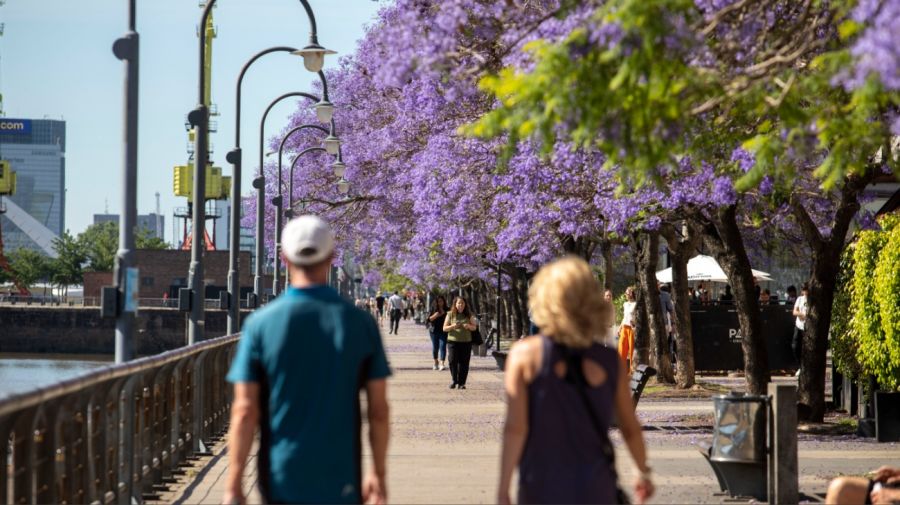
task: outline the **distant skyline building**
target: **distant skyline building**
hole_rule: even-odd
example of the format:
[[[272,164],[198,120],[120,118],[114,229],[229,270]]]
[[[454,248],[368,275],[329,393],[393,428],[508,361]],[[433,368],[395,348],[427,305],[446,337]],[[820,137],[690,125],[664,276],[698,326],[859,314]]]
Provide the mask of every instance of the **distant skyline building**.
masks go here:
[[[165,216],[154,213],[137,216],[137,229],[147,230],[153,236],[165,240]],[[119,214],[93,214],[93,224],[98,224],[106,222],[114,222],[118,224],[120,219]]]
[[[51,241],[65,231],[65,182],[66,122],[61,120],[39,119],[20,119],[0,117],[0,158],[9,161],[12,170],[17,173],[17,191],[15,195],[3,198],[8,212],[0,217],[5,249],[10,251],[25,247],[54,256]]]

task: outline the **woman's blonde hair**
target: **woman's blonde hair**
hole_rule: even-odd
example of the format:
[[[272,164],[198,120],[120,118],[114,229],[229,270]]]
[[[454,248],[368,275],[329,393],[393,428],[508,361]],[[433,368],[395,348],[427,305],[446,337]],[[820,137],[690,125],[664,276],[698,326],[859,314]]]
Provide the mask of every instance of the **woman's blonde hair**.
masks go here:
[[[542,332],[556,342],[572,348],[585,348],[602,339],[610,324],[608,303],[603,298],[603,290],[587,263],[579,257],[567,256],[547,264],[538,271],[528,291],[529,299],[528,304],[532,319]]]

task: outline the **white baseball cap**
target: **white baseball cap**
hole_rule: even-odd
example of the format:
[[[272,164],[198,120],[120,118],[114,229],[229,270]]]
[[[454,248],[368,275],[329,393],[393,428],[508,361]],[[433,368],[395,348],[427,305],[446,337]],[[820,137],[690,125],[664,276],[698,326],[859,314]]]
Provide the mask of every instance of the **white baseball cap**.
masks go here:
[[[282,253],[291,264],[303,266],[316,264],[326,259],[334,250],[334,236],[328,224],[319,217],[312,215],[303,215],[288,222],[282,232]]]

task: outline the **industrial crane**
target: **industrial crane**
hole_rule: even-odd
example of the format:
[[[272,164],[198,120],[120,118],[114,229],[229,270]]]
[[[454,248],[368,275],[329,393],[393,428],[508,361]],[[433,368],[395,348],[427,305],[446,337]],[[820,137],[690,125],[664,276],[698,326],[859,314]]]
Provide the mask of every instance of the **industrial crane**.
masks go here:
[[[181,250],[191,250],[192,244],[192,234],[187,225],[187,221],[191,219],[192,193],[193,188],[192,167],[190,163],[183,165],[175,166],[173,172],[173,187],[175,196],[182,196],[188,198],[188,207],[176,209],[175,217],[182,218],[184,223]],[[231,177],[223,176],[221,167],[217,167],[209,163],[206,168],[206,179],[205,200],[225,200],[229,198],[231,187]],[[204,28],[198,27],[198,36],[206,38],[205,51],[206,75],[211,77],[205,81],[204,98],[204,103],[210,111],[210,115],[218,115],[216,107],[211,103],[211,81],[212,43],[216,35],[216,29],[213,23],[213,17],[211,13]],[[204,229],[205,250],[210,251],[215,251],[215,224],[213,228],[213,236],[211,240],[204,223],[199,223]],[[188,128],[188,154],[193,158],[193,144],[196,133],[193,128]],[[222,216],[217,212],[206,212],[207,219],[215,220]],[[216,132],[216,122],[209,122],[209,133]],[[205,2],[201,1],[199,5],[203,9]],[[198,226],[196,222],[191,226]]]

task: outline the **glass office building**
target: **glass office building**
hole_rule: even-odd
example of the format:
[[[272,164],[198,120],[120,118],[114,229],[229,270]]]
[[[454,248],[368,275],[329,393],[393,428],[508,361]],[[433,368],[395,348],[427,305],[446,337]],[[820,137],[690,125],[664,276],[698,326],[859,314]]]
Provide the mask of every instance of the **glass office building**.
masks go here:
[[[17,175],[17,190],[15,195],[3,197],[8,212],[2,216],[2,233],[6,252],[25,247],[47,253],[33,238],[60,235],[65,229],[65,145],[66,135],[65,122],[61,120],[0,118],[0,159],[7,160]]]

